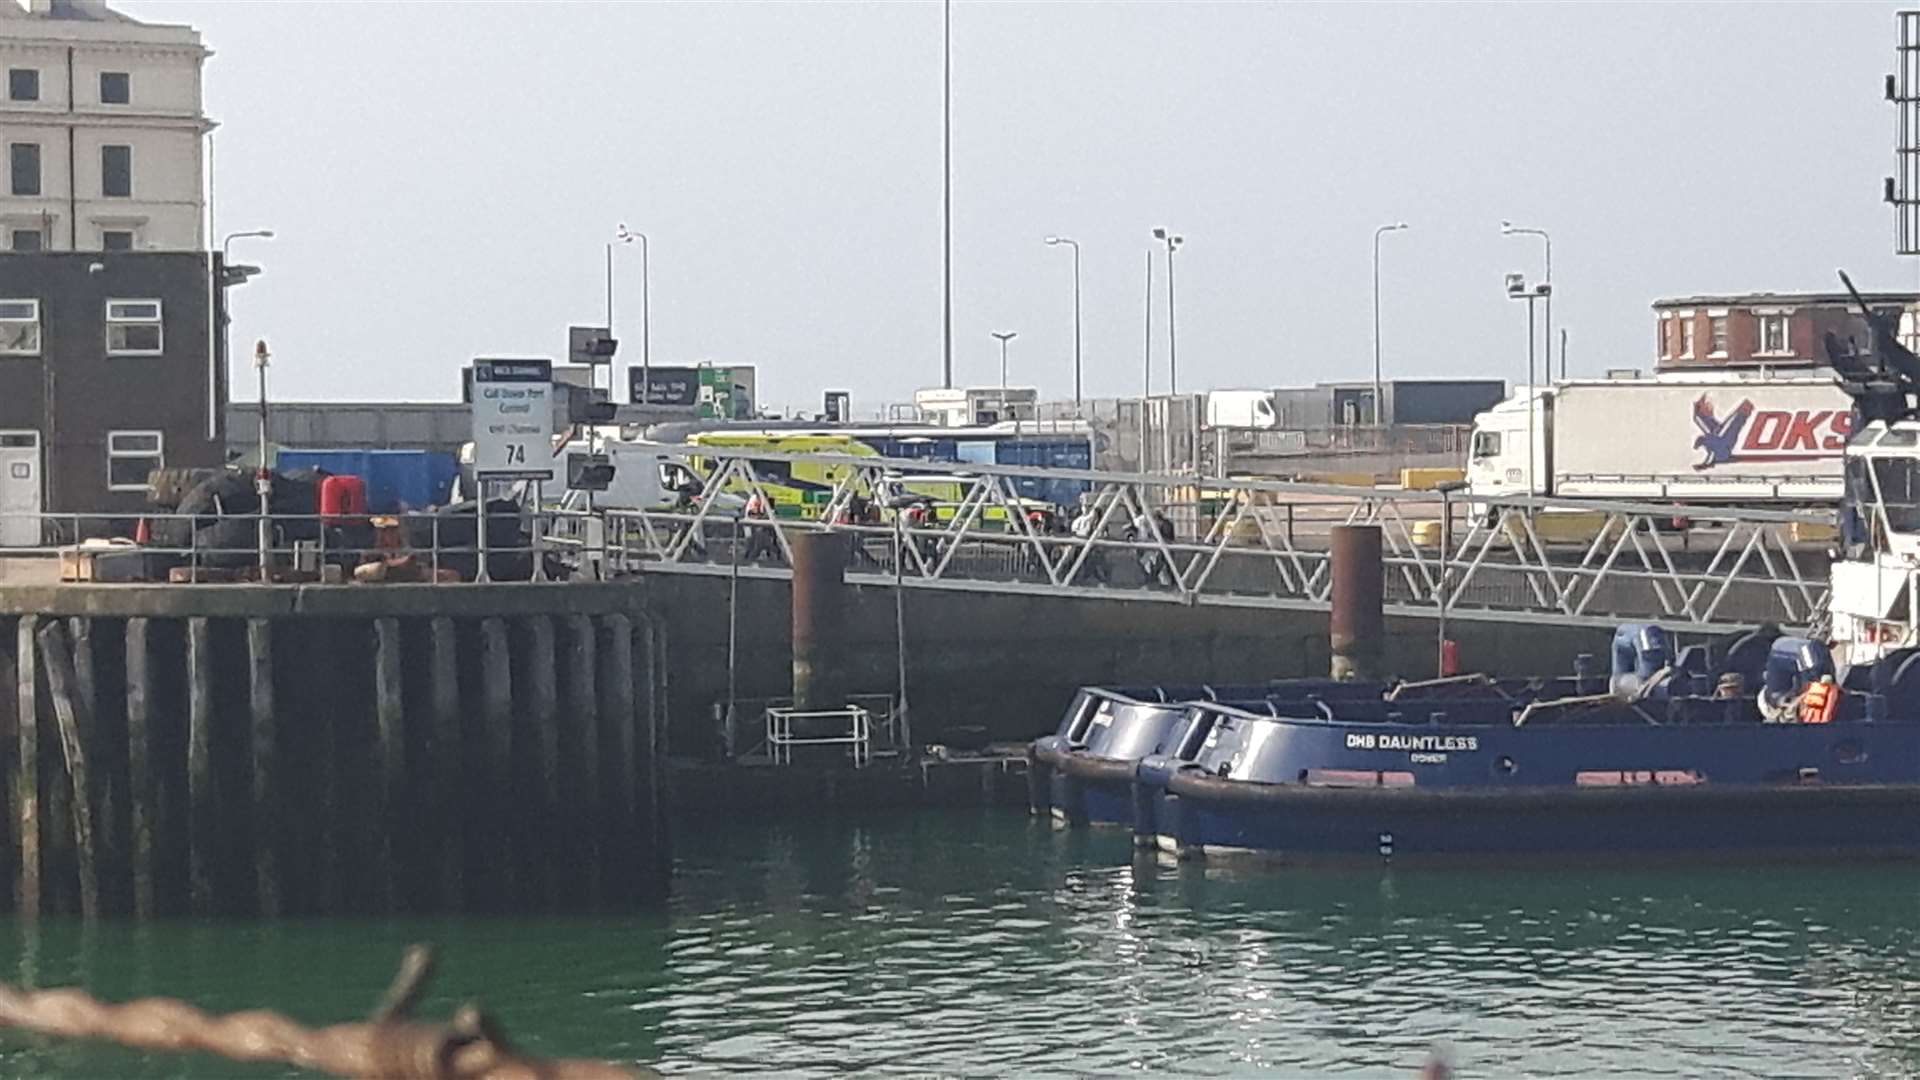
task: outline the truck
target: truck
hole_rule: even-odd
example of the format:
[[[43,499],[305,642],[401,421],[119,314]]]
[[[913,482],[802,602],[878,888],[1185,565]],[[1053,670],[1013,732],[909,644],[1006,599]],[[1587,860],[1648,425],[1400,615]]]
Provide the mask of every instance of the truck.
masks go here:
[[[1842,456],[1853,426],[1851,401],[1830,376],[1769,377],[1739,373],[1707,373],[1644,378],[1561,381],[1550,386],[1524,387],[1474,420],[1467,469],[1468,491],[1477,496],[1567,497],[1765,506],[1836,504],[1842,491]]]
[[[1225,428],[1269,430],[1279,427],[1279,420],[1274,408],[1272,391],[1263,390],[1244,390],[1229,389],[1208,391],[1206,395],[1206,425],[1215,428]]]

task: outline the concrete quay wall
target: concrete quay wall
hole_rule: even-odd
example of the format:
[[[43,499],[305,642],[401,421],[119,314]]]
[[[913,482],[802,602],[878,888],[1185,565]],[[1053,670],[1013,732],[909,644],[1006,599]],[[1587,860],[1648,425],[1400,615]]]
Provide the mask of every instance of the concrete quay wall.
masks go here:
[[[620,909],[658,902],[666,893],[669,849],[663,807],[666,636],[646,609],[646,589],[521,585],[492,587],[100,586],[0,587],[0,772],[7,794],[0,849],[16,911],[151,916]]]
[[[1330,659],[1327,612],[909,588],[904,595],[909,697],[916,741],[939,742],[942,730],[958,726],[983,728],[995,740],[1023,739],[1052,729],[1077,688],[1088,683],[1243,683],[1290,676],[1328,674]],[[718,736],[712,707],[727,697],[728,581],[724,576],[660,575],[648,579],[653,603],[672,639],[670,700],[676,753],[699,755],[710,752]],[[1570,673],[1576,652],[1605,653],[1611,634],[1590,628],[1453,618],[1448,626],[1466,668],[1515,673]],[[735,678],[740,699],[784,696],[790,688],[790,592],[785,581],[742,577],[739,583]],[[849,669],[845,683],[856,692],[892,693],[896,685],[895,593],[887,586],[850,585],[840,633]],[[1384,671],[1404,677],[1430,677],[1436,669],[1435,621],[1422,618],[1388,618]],[[757,738],[756,720],[743,716],[740,742]]]

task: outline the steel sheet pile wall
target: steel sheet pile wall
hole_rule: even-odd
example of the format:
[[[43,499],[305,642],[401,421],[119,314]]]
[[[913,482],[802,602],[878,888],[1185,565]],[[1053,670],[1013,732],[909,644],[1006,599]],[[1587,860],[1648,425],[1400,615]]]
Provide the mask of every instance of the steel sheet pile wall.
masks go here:
[[[20,617],[7,621],[0,670],[8,685],[1,750],[10,812],[0,844],[18,913],[264,916],[349,913],[622,909],[660,901],[667,890],[667,854],[655,763],[661,749],[660,641],[649,620],[620,613],[451,617],[424,612],[414,616]]]

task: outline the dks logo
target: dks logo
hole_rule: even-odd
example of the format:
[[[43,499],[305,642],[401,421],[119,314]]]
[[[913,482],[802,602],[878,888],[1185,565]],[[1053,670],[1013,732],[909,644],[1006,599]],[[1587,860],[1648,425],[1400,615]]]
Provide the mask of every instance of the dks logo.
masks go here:
[[[1843,451],[1853,425],[1850,410],[1760,409],[1749,399],[1742,400],[1724,419],[1719,418],[1704,393],[1693,404],[1693,420],[1701,432],[1692,445],[1703,452],[1704,458],[1693,467],[1698,471],[1744,462],[1787,462],[1810,461],[1837,456]]]

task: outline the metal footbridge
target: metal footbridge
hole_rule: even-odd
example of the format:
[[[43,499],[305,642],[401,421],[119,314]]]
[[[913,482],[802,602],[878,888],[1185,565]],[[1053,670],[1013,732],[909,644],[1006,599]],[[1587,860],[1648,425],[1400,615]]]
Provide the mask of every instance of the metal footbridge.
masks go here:
[[[1719,632],[1767,622],[1804,629],[1823,611],[1834,516],[1832,510],[1776,511],[1570,499],[1476,498],[1465,494],[1228,478],[931,462],[843,455],[661,447],[696,463],[701,482],[669,509],[554,511],[545,516],[546,541],[597,574],[661,573],[785,577],[795,531],[832,529],[853,536],[849,580],[892,586],[1294,610],[1324,610],[1330,603],[1329,535],[1334,524],[1375,524],[1382,530],[1388,614],[1458,618],[1608,627],[1630,620],[1656,620],[1676,630]],[[1091,520],[1069,527],[1081,507],[1052,508],[1022,493],[1060,490],[1063,483],[1077,487]],[[943,498],[917,512],[906,507],[903,491],[936,478]],[[799,517],[775,495],[791,496],[799,473],[814,476]]]

